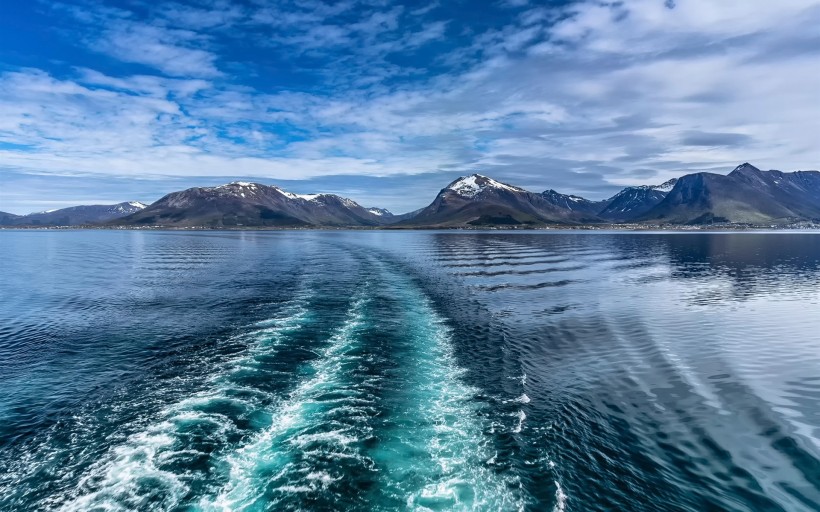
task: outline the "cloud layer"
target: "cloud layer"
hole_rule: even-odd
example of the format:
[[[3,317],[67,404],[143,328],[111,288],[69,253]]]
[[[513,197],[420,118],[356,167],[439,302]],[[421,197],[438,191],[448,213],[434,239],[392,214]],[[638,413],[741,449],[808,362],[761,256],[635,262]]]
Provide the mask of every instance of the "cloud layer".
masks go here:
[[[66,4],[30,11],[31,22],[48,23],[51,16],[67,17],[61,36],[72,51],[60,65],[51,60],[17,62],[19,52],[0,53],[0,173],[4,174],[0,210],[23,212],[42,205],[45,182],[76,192],[65,180],[91,184],[78,200],[87,200],[98,189],[100,200],[157,199],[161,183],[179,185],[241,176],[317,189],[345,183],[355,199],[401,211],[421,207],[433,193],[409,184],[445,182],[456,174],[478,171],[537,190],[549,188],[600,198],[627,184],[657,182],[693,170],[727,170],[742,161],[785,170],[817,168],[820,156],[816,135],[820,129],[820,0],[747,1],[675,0],[580,1],[551,6],[515,2],[476,4],[404,4],[350,1],[254,2],[242,3],[214,1],[205,6],[170,2],[129,9],[119,5]]]

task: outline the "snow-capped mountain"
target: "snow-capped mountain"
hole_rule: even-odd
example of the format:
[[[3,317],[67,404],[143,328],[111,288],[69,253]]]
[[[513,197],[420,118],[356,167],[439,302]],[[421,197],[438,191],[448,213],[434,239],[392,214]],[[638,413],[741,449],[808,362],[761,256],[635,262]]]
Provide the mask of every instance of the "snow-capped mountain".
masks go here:
[[[563,194],[551,189],[541,193],[541,196],[548,201],[558,207],[573,211],[580,212],[593,216],[597,215],[600,210],[606,205],[606,201],[592,201],[576,195]]]
[[[231,227],[279,226],[283,227],[316,226],[376,226],[389,223],[392,216],[388,210],[368,209],[349,199],[331,194],[295,194],[274,186],[238,181],[214,187],[196,187],[166,195],[144,210],[119,220],[115,224],[134,225]]]
[[[374,215],[381,217],[390,217],[394,216],[389,210],[381,208],[377,208],[373,207],[374,208],[369,208],[366,210]]]
[[[26,215],[0,218],[0,225],[31,226],[75,226],[101,223],[120,218],[134,213],[146,208],[145,204],[135,201],[108,205],[83,205],[34,213]]]
[[[515,193],[527,192],[526,190],[499,182],[488,177],[477,174],[462,177],[449,184],[445,190],[449,190],[454,192],[461,197],[473,199],[485,192],[502,191],[514,192]]]
[[[600,217],[606,220],[620,222],[629,221],[640,217],[662,201],[675,185],[677,179],[671,179],[660,185],[652,186],[634,186],[625,188],[605,202],[605,206],[597,212]]]
[[[414,216],[399,223],[408,226],[489,226],[493,225],[514,226],[541,225],[555,223],[566,223],[573,224],[589,221],[591,217],[585,212],[569,210],[555,205],[541,195],[493,179],[479,174],[474,174],[457,179],[441,190],[431,204],[421,210]]]

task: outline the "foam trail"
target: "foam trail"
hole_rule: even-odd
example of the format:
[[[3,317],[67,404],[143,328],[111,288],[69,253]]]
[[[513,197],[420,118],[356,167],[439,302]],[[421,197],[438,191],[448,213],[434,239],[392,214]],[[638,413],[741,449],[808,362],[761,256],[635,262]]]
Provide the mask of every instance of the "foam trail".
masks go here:
[[[379,486],[387,495],[384,510],[390,510],[400,503],[407,510],[485,510],[489,511],[520,510],[524,505],[523,497],[515,489],[520,485],[515,475],[499,474],[493,465],[497,455],[488,427],[481,419],[480,406],[475,399],[478,390],[463,383],[464,370],[458,366],[453,350],[451,332],[428,298],[412,283],[400,276],[393,276],[395,292],[401,302],[407,351],[403,362],[402,381],[396,398],[403,404],[391,412],[386,430],[378,432],[382,443],[371,455],[379,465],[382,478]]]
[[[361,298],[354,302],[343,325],[336,332],[311,366],[310,376],[295,389],[275,413],[275,421],[251,443],[227,456],[227,463],[230,467],[230,479],[224,489],[213,498],[203,498],[198,505],[203,510],[246,510],[272,507],[281,501],[290,499],[295,495],[320,491],[341,478],[343,466],[337,462],[346,459],[362,460],[355,447],[364,426],[333,419],[342,412],[346,417],[364,419],[371,413],[372,402],[363,389],[350,379],[350,373],[356,368],[360,355],[354,353],[359,344],[358,334],[364,324],[364,308],[368,300]],[[335,460],[338,467],[318,467],[310,457],[314,454]]]
[[[566,506],[567,497],[562,488],[559,482],[555,481],[556,490],[555,497],[556,503],[553,510],[555,512],[565,512]]]
[[[525,505],[516,476],[499,472],[492,462],[497,452],[487,426],[480,419],[480,405],[473,399],[478,391],[462,382],[464,371],[456,363],[449,329],[420,290],[408,279],[394,273],[382,272],[378,293],[356,302],[347,320],[313,362],[309,374],[275,413],[275,422],[252,442],[229,456],[230,481],[221,492],[200,501],[199,508],[207,511],[302,509],[433,510],[519,510]]]
[[[236,359],[223,365],[224,369],[213,376],[206,390],[165,408],[161,413],[160,420],[133,434],[122,444],[111,449],[106,458],[92,466],[73,493],[59,508],[64,511],[84,511],[94,509],[114,511],[143,509],[168,510],[179,506],[190,492],[192,484],[197,479],[182,467],[197,467],[200,462],[209,460],[213,446],[221,447],[228,443],[229,437],[238,435],[236,417],[252,418],[260,400],[262,392],[244,388],[233,380],[237,372],[252,371],[257,367],[256,357],[274,352],[279,345],[305,322],[308,314],[304,300],[296,300],[286,309],[281,317],[256,324],[256,329],[250,333],[252,344],[249,350]]]

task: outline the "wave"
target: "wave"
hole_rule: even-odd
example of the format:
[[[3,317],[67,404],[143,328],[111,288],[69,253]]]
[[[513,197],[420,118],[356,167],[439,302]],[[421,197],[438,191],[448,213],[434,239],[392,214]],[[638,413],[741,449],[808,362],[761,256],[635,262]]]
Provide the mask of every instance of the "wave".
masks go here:
[[[128,437],[124,443],[111,449],[106,457],[91,467],[59,508],[64,511],[83,511],[97,508],[114,511],[144,509],[169,510],[180,505],[193,490],[194,484],[212,470],[212,454],[248,429],[254,421],[265,422],[260,415],[260,403],[274,398],[261,391],[243,386],[237,377],[248,371],[261,370],[257,358],[274,352],[289,336],[304,325],[309,314],[305,298],[295,300],[281,317],[258,324],[250,335],[254,341],[249,350],[223,367],[223,371],[213,376],[205,390],[165,408],[160,415],[163,419]]]

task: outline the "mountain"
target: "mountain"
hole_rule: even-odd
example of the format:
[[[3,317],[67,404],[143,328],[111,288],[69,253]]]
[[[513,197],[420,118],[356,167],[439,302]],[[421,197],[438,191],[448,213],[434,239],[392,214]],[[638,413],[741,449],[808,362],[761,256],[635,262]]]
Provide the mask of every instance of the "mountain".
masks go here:
[[[0,225],[27,226],[76,226],[96,224],[106,222],[132,214],[145,208],[146,204],[135,202],[125,202],[112,205],[84,205],[40,212],[19,216],[13,216],[9,214],[0,214]]]
[[[607,205],[607,201],[591,201],[580,196],[563,194],[551,189],[541,193],[541,196],[547,201],[557,207],[576,212],[580,212],[587,215],[592,216],[597,215],[599,211]]]
[[[5,212],[0,212],[0,226],[13,225],[15,221],[22,216]]]
[[[389,211],[376,208],[367,209],[349,199],[331,194],[302,195],[291,193],[274,186],[244,182],[234,182],[214,187],[197,187],[168,194],[143,210],[111,223],[126,226],[151,225],[189,227],[246,227],[377,226],[391,223],[394,217]]]
[[[763,171],[747,163],[739,166],[730,173],[729,177],[746,184],[767,195],[773,200],[786,207],[797,217],[812,219],[820,219],[820,171],[810,171],[782,172],[777,170]]]
[[[390,211],[386,209],[373,207],[374,208],[367,208],[367,211],[373,214],[374,215],[382,217],[392,217],[393,215]]]
[[[662,184],[655,186],[638,186],[626,187],[617,194],[604,202],[605,206],[595,213],[600,217],[610,222],[627,222],[639,218],[662,201],[675,185],[677,179],[672,179]]]
[[[820,222],[820,171],[781,172],[776,170],[763,171],[745,162],[726,175],[706,172],[692,173],[659,185],[627,187],[607,200],[591,201],[579,196],[560,193],[552,189],[536,193],[477,174],[461,177],[441,189],[429,206],[398,216],[383,208],[366,208],[349,199],[332,194],[294,194],[278,187],[246,182],[234,182],[214,187],[197,187],[168,194],[149,206],[136,202],[107,205],[79,206],[21,216],[0,212],[0,226],[75,226],[84,225],[196,227],[369,227],[392,226],[407,228],[454,227],[526,227],[612,223],[681,224],[731,224],[782,225],[798,222]]]
[[[541,194],[533,193],[518,187],[502,183],[478,174],[474,174],[457,179],[441,190],[430,205],[422,209],[411,218],[398,222],[395,226],[420,227],[498,226],[532,226],[557,223],[574,224],[599,220],[586,212],[567,209],[555,204]]]
[[[820,171],[801,171],[790,173],[775,171],[763,171],[745,162],[727,175],[702,172],[682,176],[663,200],[641,217],[642,221],[681,224],[737,223],[748,224],[782,224],[795,221],[820,219]]]

